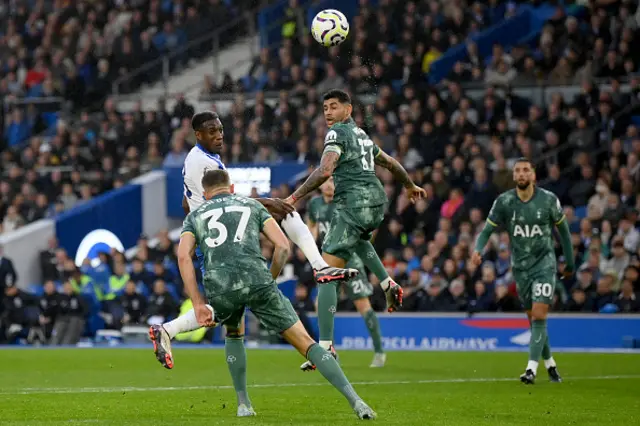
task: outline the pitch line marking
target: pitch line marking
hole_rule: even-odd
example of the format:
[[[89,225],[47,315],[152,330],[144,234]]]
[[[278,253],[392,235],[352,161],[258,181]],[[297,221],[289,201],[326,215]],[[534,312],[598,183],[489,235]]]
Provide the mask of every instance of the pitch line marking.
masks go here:
[[[134,387],[95,387],[73,388],[21,388],[11,391],[1,391],[1,395],[59,394],[107,393],[132,392],[169,392],[203,390],[219,390],[234,389],[231,385],[210,386],[186,386]],[[483,383],[506,382],[518,382],[518,378],[464,378],[386,381],[367,381],[351,382],[356,386],[379,385],[408,385],[448,383]],[[640,379],[640,375],[605,375],[601,376],[588,376],[563,378],[564,381],[613,380],[624,379]],[[329,386],[329,383],[272,383],[270,384],[257,384],[249,385],[250,388],[276,388],[299,387],[310,387]]]

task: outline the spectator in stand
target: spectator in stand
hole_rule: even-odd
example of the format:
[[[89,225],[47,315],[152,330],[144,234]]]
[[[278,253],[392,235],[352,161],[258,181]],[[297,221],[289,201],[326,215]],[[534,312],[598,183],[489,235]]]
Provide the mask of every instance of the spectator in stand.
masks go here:
[[[635,313],[640,312],[640,300],[631,280],[626,279],[622,282],[621,291],[617,298],[616,303],[621,313]]]
[[[18,276],[13,264],[12,260],[4,255],[4,248],[0,245],[0,287],[2,288],[12,286],[16,284],[18,280]]]
[[[85,325],[85,320],[88,310],[87,304],[83,297],[79,296],[73,285],[70,281],[66,281],[63,286],[63,290],[60,294],[58,313],[55,320],[51,341],[51,345],[73,345],[78,343],[84,331]]]
[[[39,323],[44,328],[44,337],[46,341],[50,341],[52,334],[54,325],[60,310],[60,302],[61,296],[57,293],[55,283],[52,281],[46,281],[43,286],[44,290],[44,295],[40,298],[39,303],[40,310]]]
[[[4,332],[4,341],[12,343],[20,337],[31,339],[30,330],[31,326],[37,326],[39,319],[37,313],[37,301],[34,296],[19,289],[14,282],[3,287],[4,297],[2,301],[2,308],[0,316],[0,330]]]
[[[119,301],[124,312],[124,316],[122,320],[122,325],[129,325],[142,324],[146,309],[147,301],[144,296],[137,292],[136,284],[133,280],[129,280],[126,285],[124,292],[119,297]]]
[[[156,324],[165,322],[177,316],[179,309],[177,302],[173,298],[167,291],[166,284],[162,279],[159,279],[154,282],[153,291],[149,299],[146,314],[148,324]]]

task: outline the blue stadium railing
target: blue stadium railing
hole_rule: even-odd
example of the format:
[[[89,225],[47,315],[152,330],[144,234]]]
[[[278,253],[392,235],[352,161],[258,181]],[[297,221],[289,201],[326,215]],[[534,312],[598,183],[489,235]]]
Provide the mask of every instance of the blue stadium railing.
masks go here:
[[[498,42],[507,50],[517,45],[535,43],[544,25],[556,13],[556,7],[548,5],[543,5],[536,8],[528,5],[521,5],[515,16],[489,28],[471,39],[477,44],[479,55],[484,59],[490,57],[493,45]],[[429,83],[436,84],[448,76],[456,62],[464,60],[468,54],[465,42],[451,48],[432,64],[428,76]],[[567,10],[568,14],[576,15],[582,12],[583,8],[572,8]]]

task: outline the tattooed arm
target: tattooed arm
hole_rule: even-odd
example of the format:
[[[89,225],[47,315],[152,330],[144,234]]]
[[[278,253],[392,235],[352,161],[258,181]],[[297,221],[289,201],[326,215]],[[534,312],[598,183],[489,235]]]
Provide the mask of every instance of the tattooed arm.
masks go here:
[[[375,164],[385,168],[391,172],[396,180],[400,182],[407,191],[407,196],[412,203],[419,199],[426,197],[426,193],[424,189],[416,185],[412,180],[405,169],[397,160],[390,156],[380,149],[375,158]]]
[[[375,158],[375,164],[376,164],[388,170],[393,174],[394,178],[400,182],[406,188],[412,187],[414,184],[407,172],[401,164],[395,159],[384,152],[385,151],[380,150],[378,155]]]
[[[307,179],[287,200],[294,203],[307,195],[322,185],[325,181],[331,177],[337,165],[340,155],[339,153],[333,150],[325,150],[322,156],[320,165],[311,174]]]

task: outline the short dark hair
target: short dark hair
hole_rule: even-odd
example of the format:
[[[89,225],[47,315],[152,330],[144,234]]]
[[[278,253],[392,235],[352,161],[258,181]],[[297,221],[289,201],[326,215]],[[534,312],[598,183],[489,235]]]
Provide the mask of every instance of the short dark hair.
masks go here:
[[[536,169],[535,164],[529,159],[525,157],[519,157],[514,164],[514,166],[518,163],[529,163],[529,164],[532,168],[534,170]]]
[[[191,121],[192,127],[194,131],[200,131],[204,123],[210,121],[215,120],[220,118],[217,113],[210,111],[205,111],[194,114]]]
[[[201,181],[202,185],[205,190],[230,185],[230,179],[228,173],[224,170],[214,169],[216,170],[207,170],[204,174]]]
[[[351,99],[348,93],[342,90],[338,89],[333,89],[326,92],[323,96],[323,100],[326,101],[330,99],[337,99],[340,103],[345,104],[352,104]]]

